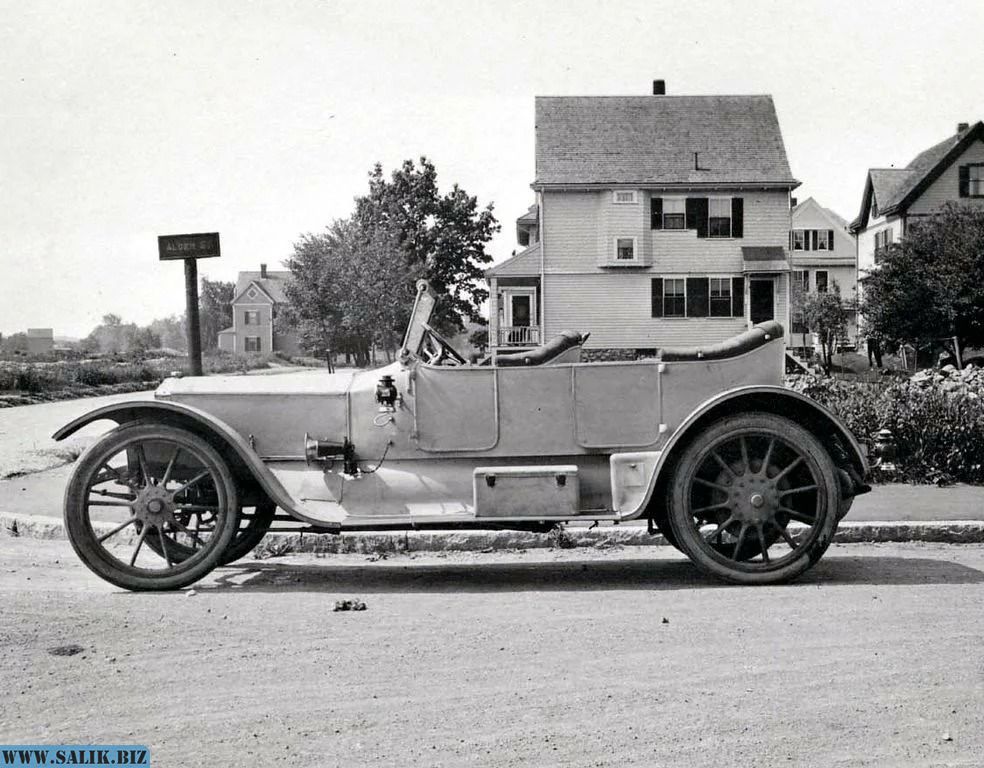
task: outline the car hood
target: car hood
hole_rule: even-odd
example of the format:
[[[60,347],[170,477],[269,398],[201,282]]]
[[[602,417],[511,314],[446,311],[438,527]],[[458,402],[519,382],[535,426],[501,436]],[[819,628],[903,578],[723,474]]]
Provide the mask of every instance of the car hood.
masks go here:
[[[177,378],[167,378],[155,391],[155,398],[180,399],[185,396],[240,394],[245,395],[296,394],[319,395],[336,395],[348,393],[357,378],[367,376],[378,379],[378,372],[365,372],[345,371],[332,373],[319,369],[261,375],[229,375]]]

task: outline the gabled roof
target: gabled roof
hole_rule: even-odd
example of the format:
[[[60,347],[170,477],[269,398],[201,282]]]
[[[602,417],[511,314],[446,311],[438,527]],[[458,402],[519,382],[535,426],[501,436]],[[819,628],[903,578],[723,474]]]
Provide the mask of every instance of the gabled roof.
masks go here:
[[[772,97],[765,95],[745,96],[648,96],[536,97],[536,178],[533,185],[649,184],[711,185],[716,184],[766,184],[791,188],[799,185],[791,174]],[[694,152],[698,153],[696,170]]]
[[[917,155],[905,168],[877,168],[869,169],[859,215],[850,225],[852,232],[866,227],[873,197],[879,215],[893,215],[904,210],[964,152],[969,145],[978,140],[984,140],[984,122],[979,121],[964,130],[956,133]]]
[[[845,231],[848,231],[848,224],[845,219],[832,210],[821,205],[812,197],[810,197],[796,204],[792,211],[792,217],[795,219],[796,214],[804,212],[808,209],[812,208],[818,211],[833,225]]]
[[[234,302],[239,300],[241,296],[252,283],[264,290],[271,300],[277,303],[285,302],[286,298],[283,289],[284,284],[291,275],[289,271],[268,271],[265,278],[261,277],[261,271],[245,271],[238,274],[236,285]]]
[[[520,276],[532,276],[539,275],[540,265],[540,243],[537,242],[498,265],[493,266],[485,271],[486,278],[493,277]]]

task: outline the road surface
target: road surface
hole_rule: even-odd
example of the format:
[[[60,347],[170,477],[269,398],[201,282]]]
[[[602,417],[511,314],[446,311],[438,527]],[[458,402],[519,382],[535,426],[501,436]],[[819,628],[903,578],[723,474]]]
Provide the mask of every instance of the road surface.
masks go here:
[[[980,766],[984,761],[984,547],[935,545],[835,546],[818,566],[796,585],[765,588],[726,587],[705,579],[669,548],[390,558],[374,562],[362,556],[305,557],[247,562],[217,571],[190,593],[128,595],[85,572],[66,543],[0,538],[0,743],[144,744],[150,747],[155,768],[174,766],[691,766]],[[366,612],[332,612],[336,599],[365,599]],[[73,643],[84,649],[74,656],[53,656],[50,649]]]

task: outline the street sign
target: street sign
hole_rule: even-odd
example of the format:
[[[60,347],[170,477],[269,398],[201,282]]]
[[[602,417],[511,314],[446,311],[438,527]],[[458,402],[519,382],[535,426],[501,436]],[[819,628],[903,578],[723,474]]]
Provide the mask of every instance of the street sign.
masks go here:
[[[220,257],[220,250],[219,233],[200,233],[194,234],[158,236],[159,260],[177,260]]]
[[[220,257],[219,232],[176,235],[158,236],[159,260],[184,260],[186,295],[187,331],[190,373],[194,376],[201,376],[203,372],[201,349],[198,289],[197,258]]]

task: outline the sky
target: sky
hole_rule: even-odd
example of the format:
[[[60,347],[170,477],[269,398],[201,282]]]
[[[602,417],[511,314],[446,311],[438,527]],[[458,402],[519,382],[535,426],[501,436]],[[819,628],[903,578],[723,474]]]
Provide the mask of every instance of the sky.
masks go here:
[[[772,94],[801,200],[811,196],[850,220],[856,215],[867,168],[907,164],[917,153],[956,131],[956,123],[984,120],[984,2],[800,2],[522,1],[469,2],[277,1],[0,0],[0,333],[50,326],[58,336],[84,337],[108,312],[140,324],[184,310],[183,268],[177,262],[158,262],[157,235],[209,231],[221,234],[222,257],[199,262],[200,275],[232,281],[240,269],[280,268],[298,237],[349,215],[374,162],[388,169],[424,154],[435,163],[444,189],[456,182],[483,203],[493,202],[503,228],[489,249],[498,262],[516,249],[514,221],[532,201],[535,95],[648,95],[652,79],[665,79],[669,94]]]

